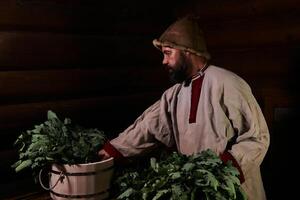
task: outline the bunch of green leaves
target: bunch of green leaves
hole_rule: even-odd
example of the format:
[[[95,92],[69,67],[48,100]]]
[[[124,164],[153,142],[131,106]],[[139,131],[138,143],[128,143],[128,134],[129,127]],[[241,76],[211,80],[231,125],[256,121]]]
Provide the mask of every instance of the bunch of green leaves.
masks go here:
[[[103,131],[99,131],[98,129],[88,129],[78,126],[72,126],[70,118],[66,118],[62,122],[53,111],[49,110],[47,114],[47,120],[42,124],[34,126],[34,129],[23,132],[21,134],[15,142],[15,144],[18,148],[19,160],[11,166],[18,172],[26,168],[31,168],[36,178],[36,176],[38,171],[42,168],[51,163],[70,164],[74,164],[94,162],[98,159],[97,152],[104,143],[106,139]]]
[[[234,166],[233,168],[231,161],[224,164],[216,154],[212,150],[207,150],[200,153],[189,156],[179,154],[175,152],[167,157],[159,159],[153,158],[150,159],[150,166],[143,169],[131,168],[123,171],[115,178],[114,185],[116,191],[118,191],[115,198],[125,200],[131,199],[156,200],[233,200],[245,200],[246,196],[240,185],[238,170]]]

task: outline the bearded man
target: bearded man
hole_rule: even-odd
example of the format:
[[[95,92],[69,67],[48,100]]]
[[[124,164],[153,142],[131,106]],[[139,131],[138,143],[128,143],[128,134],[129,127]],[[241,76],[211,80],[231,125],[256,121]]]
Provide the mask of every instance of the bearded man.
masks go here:
[[[134,123],[112,140],[106,143],[103,149],[99,151],[99,156],[104,159],[112,156],[117,159],[121,157],[131,157],[147,153],[162,144],[168,147],[175,147],[179,153],[189,155],[210,149],[217,153],[224,162],[231,160],[240,173],[240,180],[249,200],[261,200],[266,199],[260,172],[260,165],[264,158],[269,146],[269,133],[267,125],[261,110],[251,91],[249,85],[241,78],[232,72],[213,65],[207,64],[211,57],[207,50],[203,35],[196,20],[189,18],[184,18],[175,22],[162,34],[160,38],[153,41],[154,46],[163,52],[163,64],[168,71],[171,79],[175,84],[164,92],[160,99],[146,110]]]

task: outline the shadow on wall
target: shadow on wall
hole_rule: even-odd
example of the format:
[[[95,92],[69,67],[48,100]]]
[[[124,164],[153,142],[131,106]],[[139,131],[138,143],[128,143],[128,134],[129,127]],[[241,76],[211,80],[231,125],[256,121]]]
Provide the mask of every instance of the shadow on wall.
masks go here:
[[[270,141],[270,147],[265,160],[262,165],[262,173],[264,184],[268,199],[274,200],[279,199],[294,199],[298,194],[298,186],[294,183],[300,179],[298,174],[299,168],[297,161],[299,157],[299,137],[300,107],[298,104],[299,96],[299,75],[300,59],[299,55],[300,51],[300,44],[299,46],[292,48],[288,76],[284,83],[287,89],[287,93],[292,100],[288,107],[275,107],[273,111],[272,129],[270,131],[271,136]]]
[[[267,194],[268,199],[273,199],[271,200],[280,199],[294,199],[294,197],[298,195],[298,193],[295,182],[299,180],[299,178],[296,178],[298,173],[298,168],[297,160],[299,156],[298,151],[298,139],[299,131],[297,131],[297,126],[300,119],[298,114],[299,112],[299,108],[294,107],[292,108],[275,108],[274,113],[274,117],[272,134],[269,154],[265,164],[268,165],[265,170],[263,174],[264,180],[264,184]]]

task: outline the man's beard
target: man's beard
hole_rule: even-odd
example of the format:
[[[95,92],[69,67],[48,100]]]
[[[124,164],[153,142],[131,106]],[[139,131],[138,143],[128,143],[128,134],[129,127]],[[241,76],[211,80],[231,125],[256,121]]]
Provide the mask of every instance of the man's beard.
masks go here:
[[[189,62],[188,64],[186,57],[185,58],[184,54],[181,54],[178,60],[178,61],[173,68],[169,68],[169,77],[172,83],[181,83],[187,79],[188,77],[187,73],[188,67]]]

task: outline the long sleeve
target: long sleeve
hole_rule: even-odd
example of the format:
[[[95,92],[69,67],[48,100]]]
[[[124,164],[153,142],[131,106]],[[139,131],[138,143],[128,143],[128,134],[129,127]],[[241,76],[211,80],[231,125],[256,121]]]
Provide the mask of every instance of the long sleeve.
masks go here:
[[[260,108],[253,95],[249,86],[242,79],[235,77],[235,79],[228,81],[226,85],[224,85],[224,101],[226,112],[228,113],[228,117],[231,122],[236,134],[236,138],[235,141],[229,150],[229,151],[234,157],[238,162],[241,167],[246,177],[248,172],[255,169],[259,169],[259,167],[266,153],[269,146],[269,133],[267,125]]]
[[[110,142],[123,156],[127,157],[134,156],[140,154],[146,153],[151,150],[155,148],[159,143],[162,143],[168,147],[174,146],[174,141],[172,131],[172,126],[170,117],[168,100],[166,92],[162,95],[160,100],[155,103],[146,110],[145,110],[143,114],[137,118],[137,120],[116,138],[110,141]]]

